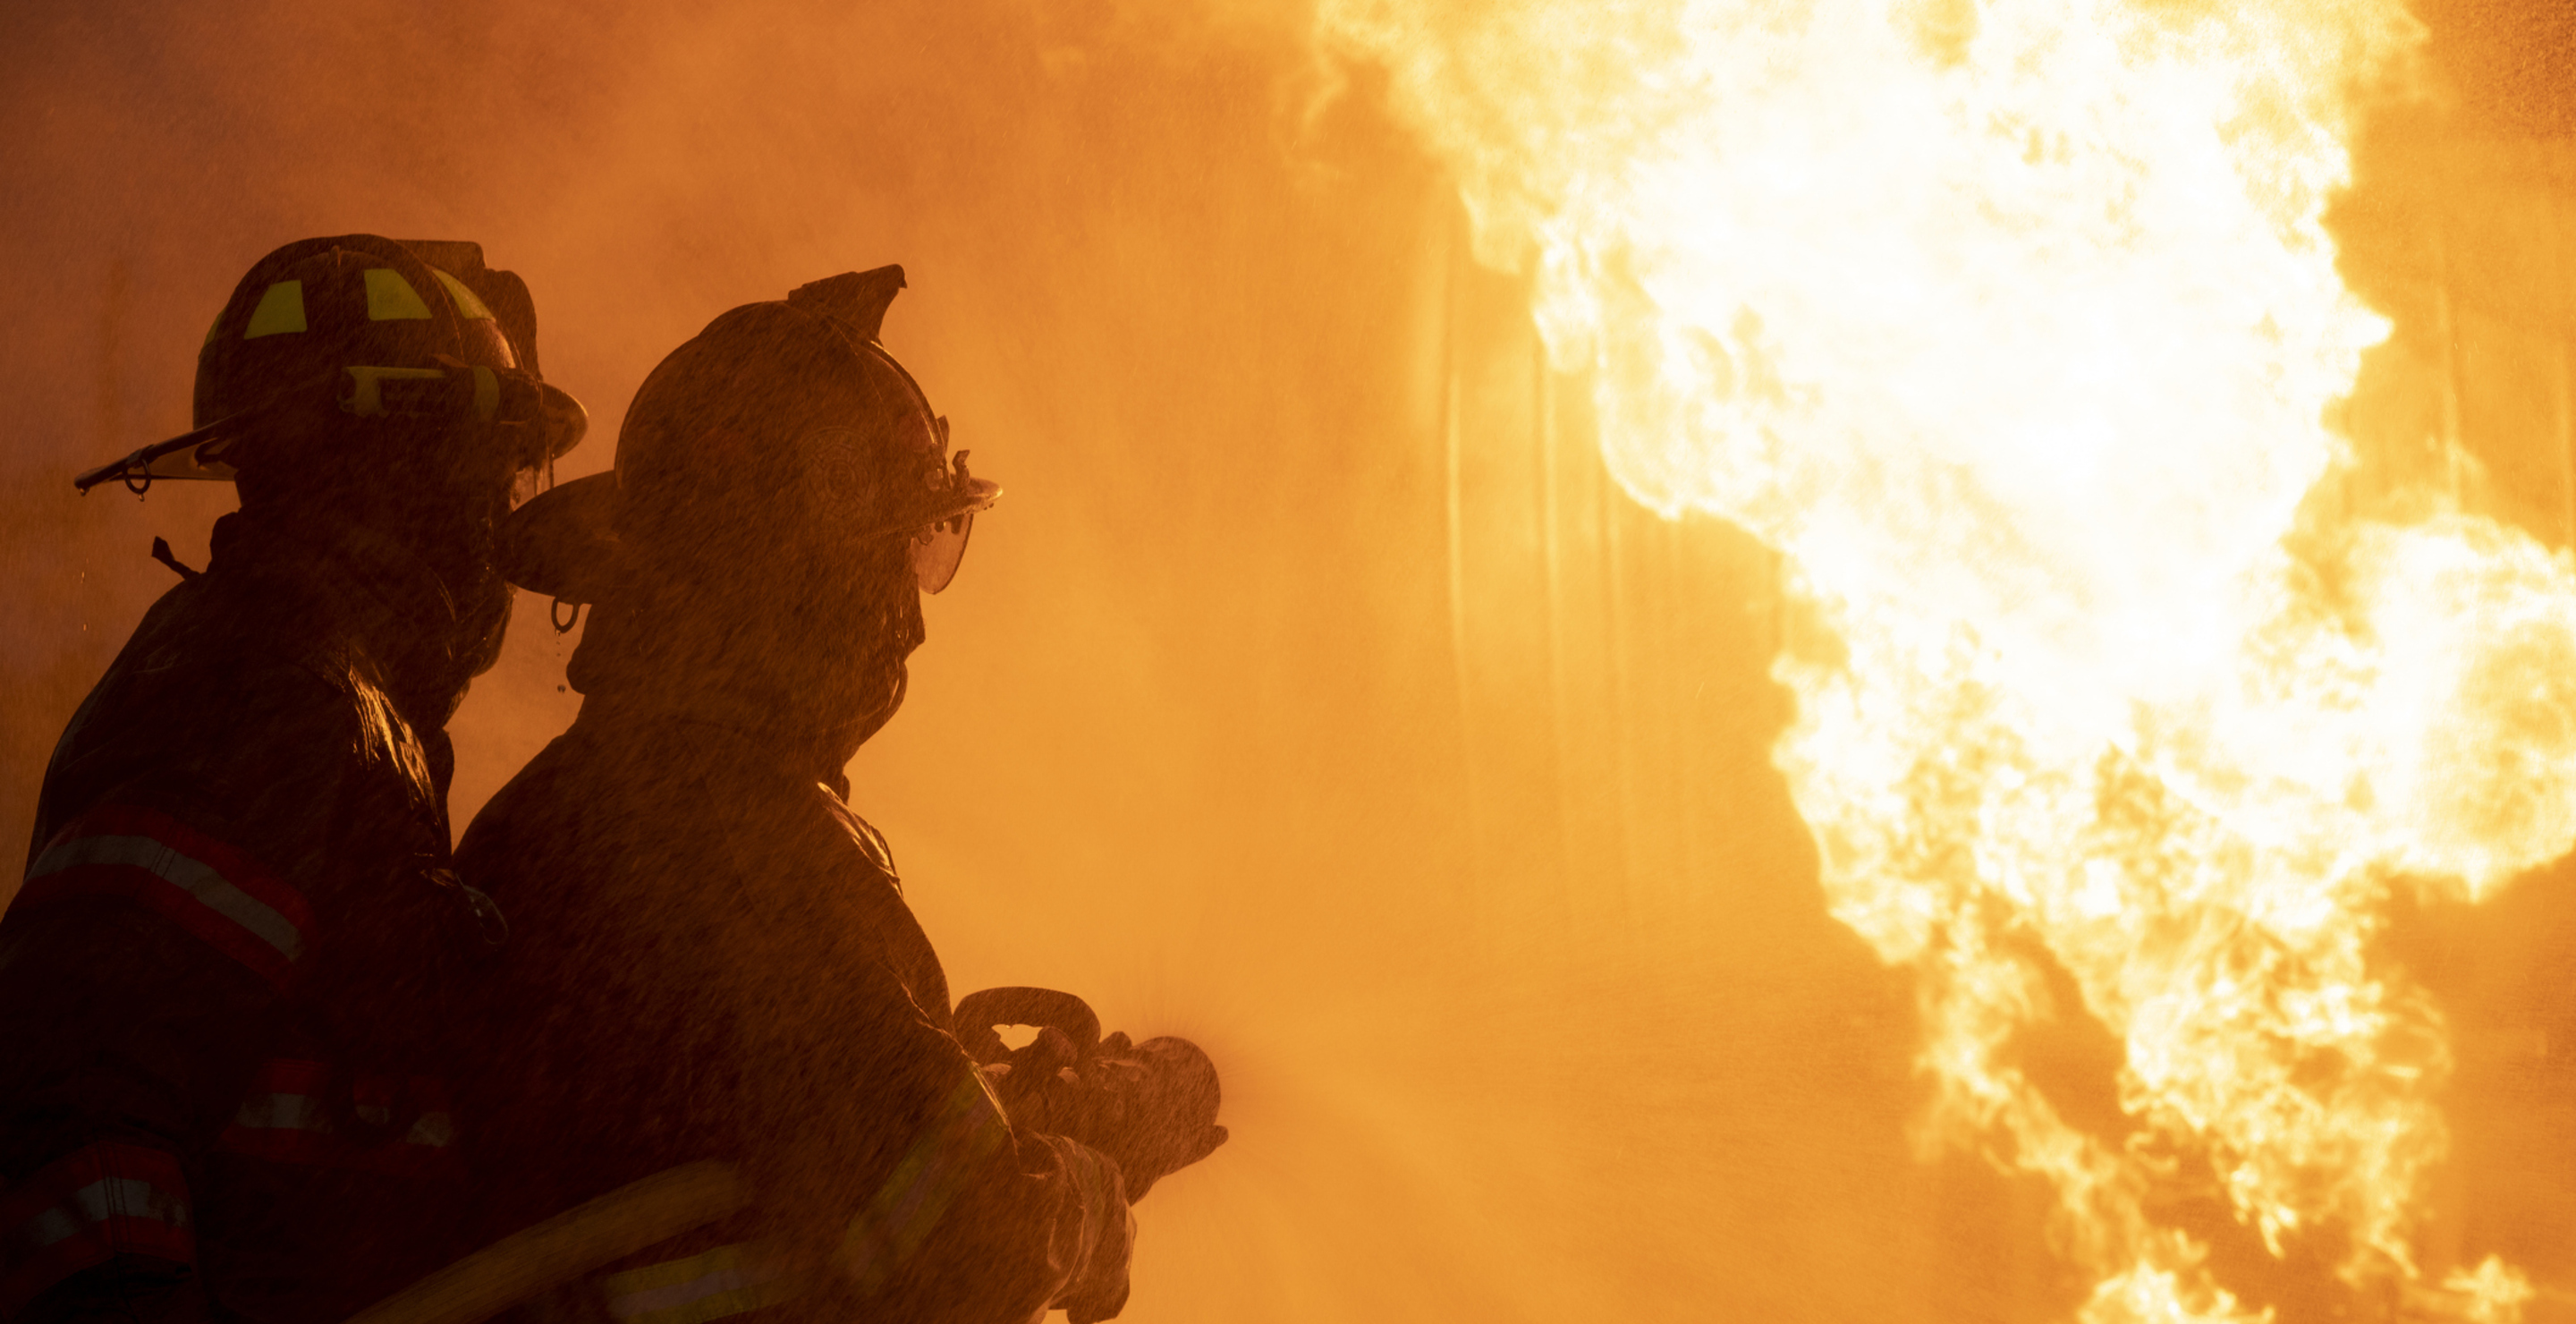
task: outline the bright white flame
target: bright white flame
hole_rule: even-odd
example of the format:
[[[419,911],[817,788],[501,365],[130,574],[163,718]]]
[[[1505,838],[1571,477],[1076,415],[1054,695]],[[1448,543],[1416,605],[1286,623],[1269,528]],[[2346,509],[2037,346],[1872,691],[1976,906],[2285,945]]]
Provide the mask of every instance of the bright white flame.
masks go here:
[[[2344,291],[2319,214],[2347,173],[2345,108],[2354,83],[2404,56],[2417,33],[2396,0],[1759,0],[1325,0],[1326,41],[1386,66],[1397,111],[1456,173],[1484,261],[1535,273],[1537,322],[1558,369],[1590,375],[1608,464],[1640,502],[1725,516],[1774,545],[1831,634],[1778,663],[1800,706],[1776,757],[1818,842],[1833,913],[1920,976],[1933,1134],[1983,1137],[2057,1187],[2069,1253],[2099,1276],[2088,1320],[2257,1318],[2208,1276],[2198,1244],[2150,1215],[2152,1192],[2200,1180],[2273,1247],[2329,1232],[2347,1278],[2417,1280],[2410,1207],[2445,1142],[2432,1094],[2448,1066],[2439,1017],[2424,996],[2370,962],[2379,904],[2398,873],[2449,876],[2474,894],[2576,842],[2576,572],[2519,533],[2462,514],[2408,529],[2343,521],[2304,498],[2346,453],[2319,421],[2386,327]],[[2078,1130],[2018,1063],[2015,1039],[2040,1018],[2087,1013],[2124,1044],[2123,1134]],[[2494,1263],[2410,1290],[2424,1310],[2505,1319],[2528,1288]],[[2070,980],[2082,1008],[2051,1006],[2051,977]]]

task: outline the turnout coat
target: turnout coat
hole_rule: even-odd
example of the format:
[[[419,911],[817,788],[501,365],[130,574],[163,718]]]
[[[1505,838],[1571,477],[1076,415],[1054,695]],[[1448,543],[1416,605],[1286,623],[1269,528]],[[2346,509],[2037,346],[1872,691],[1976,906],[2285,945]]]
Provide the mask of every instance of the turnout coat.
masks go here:
[[[503,904],[515,928],[504,975],[489,987],[467,1109],[490,1180],[482,1237],[495,1238],[674,1165],[711,1158],[740,1164],[755,1207],[638,1254],[537,1304],[533,1316],[640,1324],[807,1320],[1028,1321],[1059,1305],[1083,1320],[1109,1317],[1124,1303],[1130,1221],[1115,1164],[1073,1141],[1015,1129],[949,1030],[950,998],[938,958],[905,904],[886,842],[775,738],[617,694],[591,693],[578,720],[478,815],[459,850],[463,875]]]
[[[436,578],[408,554],[357,531],[311,545],[233,514],[217,524],[213,564],[159,599],[64,732],[47,772],[24,879],[0,921],[0,1319],[253,1320],[268,1324],[331,1324],[450,1259],[464,1192],[449,1068],[438,1057],[445,1008],[497,933],[497,919],[449,871],[445,718],[463,689],[441,643],[453,610]]]

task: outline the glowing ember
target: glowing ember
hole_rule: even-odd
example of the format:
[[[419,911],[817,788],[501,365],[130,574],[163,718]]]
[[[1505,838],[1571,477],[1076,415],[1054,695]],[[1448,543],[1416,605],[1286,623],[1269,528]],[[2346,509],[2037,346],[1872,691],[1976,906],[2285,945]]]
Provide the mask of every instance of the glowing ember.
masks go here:
[[[2576,572],[2518,532],[2463,514],[2407,529],[2347,521],[2303,497],[2344,453],[2319,420],[2385,327],[2344,292],[2318,214],[2346,175],[2345,100],[2354,80],[2405,54],[2416,33],[2395,1],[1779,0],[1763,3],[1331,1],[1322,19],[1331,41],[1387,66],[1398,110],[1457,174],[1486,261],[1536,271],[1536,318],[1559,369],[1590,373],[1609,466],[1641,502],[1723,515],[1775,545],[1832,637],[1779,661],[1801,714],[1776,757],[1818,842],[1833,913],[1920,977],[1933,1137],[1967,1140],[2054,1183],[2065,1251],[2098,1277],[2087,1320],[2258,1319],[2210,1277],[2194,1236],[2157,1215],[2178,1191],[2210,1190],[2277,1255],[2326,1256],[2350,1283],[2394,1282],[2414,1312],[2510,1318],[2530,1289],[2495,1261],[2424,1283],[2408,1214],[2445,1142],[2433,1097],[2448,1059],[2428,998],[2371,964],[2377,906],[2401,874],[2476,892],[2567,850],[2576,826]],[[2125,1045],[2117,1120],[2077,1127],[2023,1067],[2016,1040],[2037,1020],[2088,1013]]]

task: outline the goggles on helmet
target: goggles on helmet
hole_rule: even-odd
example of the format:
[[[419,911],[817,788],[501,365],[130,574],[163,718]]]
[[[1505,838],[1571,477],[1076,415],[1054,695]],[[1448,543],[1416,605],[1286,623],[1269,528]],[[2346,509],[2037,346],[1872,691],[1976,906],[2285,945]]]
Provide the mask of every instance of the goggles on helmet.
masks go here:
[[[940,522],[915,534],[909,545],[910,562],[917,585],[923,593],[937,594],[951,582],[962,560],[972,528],[974,513],[970,511]]]
[[[998,484],[973,477],[967,467],[968,451],[948,455],[949,423],[943,416],[931,419],[932,468],[925,476],[926,500],[918,510],[932,517],[929,522],[908,528],[899,525],[874,531],[869,536],[909,532],[907,552],[917,586],[924,593],[937,594],[953,580],[967,547],[976,513],[990,507],[1000,494]]]

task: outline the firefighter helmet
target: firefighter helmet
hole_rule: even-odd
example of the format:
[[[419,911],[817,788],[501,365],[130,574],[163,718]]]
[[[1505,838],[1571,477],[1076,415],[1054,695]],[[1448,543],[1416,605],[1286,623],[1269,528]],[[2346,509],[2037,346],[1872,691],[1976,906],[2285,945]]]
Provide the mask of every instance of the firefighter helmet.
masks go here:
[[[499,558],[512,583],[571,603],[598,602],[617,573],[629,570],[717,585],[787,560],[803,570],[888,539],[905,538],[914,582],[925,593],[944,589],[962,557],[974,516],[997,499],[1000,487],[967,472],[967,452],[948,453],[948,424],[879,339],[884,312],[905,281],[900,266],[812,281],[782,300],[748,304],[725,313],[663,360],[641,386],[624,419],[614,471],[561,485],[529,502],[504,527]]]
[[[201,348],[194,392],[194,430],[85,473],[75,483],[83,490],[112,478],[139,489],[157,478],[230,479],[245,465],[305,465],[324,459],[303,448],[317,434],[343,445],[352,434],[344,427],[292,427],[294,419],[396,428],[427,423],[435,436],[459,426],[491,439],[521,468],[541,467],[579,442],[587,424],[579,402],[538,375],[533,302],[516,274],[485,268],[479,244],[453,241],[400,241],[361,234],[297,241],[269,253],[246,274],[216,318]]]

